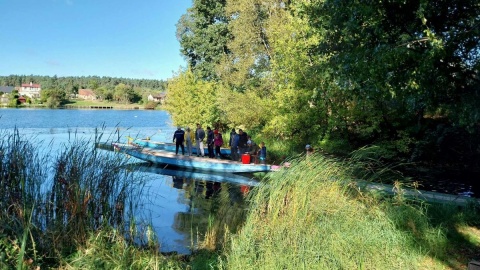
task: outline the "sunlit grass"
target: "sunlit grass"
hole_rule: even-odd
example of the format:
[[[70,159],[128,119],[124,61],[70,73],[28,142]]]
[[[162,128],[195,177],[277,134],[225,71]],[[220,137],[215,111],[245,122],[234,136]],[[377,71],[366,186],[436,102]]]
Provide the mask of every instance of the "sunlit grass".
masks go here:
[[[184,269],[184,264],[174,258],[167,258],[159,253],[158,249],[154,247],[145,249],[138,248],[127,242],[121,232],[114,230],[105,229],[97,233],[92,234],[86,243],[84,248],[78,250],[76,253],[62,261],[60,269],[136,269],[140,270],[149,269]]]
[[[361,191],[350,181],[353,177],[349,173],[349,165],[343,162],[329,160],[319,155],[300,158],[293,162],[290,168],[268,175],[263,184],[252,193],[250,211],[245,224],[240,233],[232,237],[230,246],[226,251],[226,259],[218,265],[225,269],[423,269],[455,269],[455,265],[465,265],[465,256],[457,253],[456,264],[447,259],[452,256],[450,246],[457,246],[461,241],[449,238],[452,231],[448,227],[453,221],[434,223],[428,213],[439,207],[392,197],[373,197],[366,191]],[[457,213],[463,212],[457,208],[448,206]],[[471,248],[475,249],[475,243]]]

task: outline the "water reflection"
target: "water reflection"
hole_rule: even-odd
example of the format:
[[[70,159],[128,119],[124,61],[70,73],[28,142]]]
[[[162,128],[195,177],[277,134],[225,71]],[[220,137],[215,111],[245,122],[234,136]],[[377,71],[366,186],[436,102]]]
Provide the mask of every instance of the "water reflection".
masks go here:
[[[136,165],[136,170],[145,174],[149,177],[148,189],[142,201],[144,215],[153,225],[161,244],[161,252],[177,252],[183,254],[189,254],[192,248],[195,248],[203,237],[208,227],[212,225],[214,214],[222,213],[217,217],[221,223],[233,228],[243,216],[245,212],[245,197],[248,192],[257,185],[258,181],[247,175],[206,173],[150,166],[144,162]]]

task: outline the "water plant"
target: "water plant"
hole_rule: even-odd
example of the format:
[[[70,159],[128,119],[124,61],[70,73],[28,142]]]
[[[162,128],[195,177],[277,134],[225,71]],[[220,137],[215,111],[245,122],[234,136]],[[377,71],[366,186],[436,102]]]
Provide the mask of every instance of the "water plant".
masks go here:
[[[17,130],[13,132],[3,131],[3,139],[0,143],[0,217],[0,235],[5,236],[0,243],[0,252],[4,264],[20,268],[30,265],[55,264],[86,244],[92,233],[107,228],[114,228],[124,237],[131,242],[144,236],[128,229],[132,225],[127,222],[133,217],[136,206],[135,198],[142,192],[143,183],[141,178],[134,176],[133,172],[125,169],[130,165],[127,158],[106,152],[99,152],[93,147],[94,143],[85,139],[75,138],[62,145],[47,144],[47,149],[59,151],[43,151],[41,147],[43,142],[23,136]]]

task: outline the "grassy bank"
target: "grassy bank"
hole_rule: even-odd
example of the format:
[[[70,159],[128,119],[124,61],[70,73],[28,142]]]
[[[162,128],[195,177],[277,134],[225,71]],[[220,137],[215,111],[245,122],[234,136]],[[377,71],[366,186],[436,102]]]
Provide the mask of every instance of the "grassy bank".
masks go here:
[[[252,193],[250,211],[246,222],[240,233],[232,237],[224,258],[220,263],[220,268],[227,269],[433,269],[465,269],[468,262],[473,259],[478,259],[480,248],[480,214],[478,205],[471,205],[463,209],[452,205],[437,205],[414,201],[409,201],[401,197],[377,197],[350,184],[352,177],[348,172],[351,165],[333,161],[318,155],[305,160],[301,158],[286,170],[268,175],[262,186]]]
[[[67,103],[63,105],[69,107],[78,107],[80,108],[93,106],[94,107],[98,106],[107,107],[111,107],[114,109],[145,109],[147,104],[139,104],[135,103],[129,104],[115,102],[109,101],[87,100],[71,100]],[[156,107],[159,108],[159,106]]]

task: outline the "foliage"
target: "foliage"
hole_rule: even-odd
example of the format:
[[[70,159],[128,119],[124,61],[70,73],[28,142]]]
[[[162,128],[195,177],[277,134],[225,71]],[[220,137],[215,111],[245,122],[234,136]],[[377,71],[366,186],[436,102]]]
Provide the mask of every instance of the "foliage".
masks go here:
[[[165,107],[169,112],[173,121],[174,125],[187,126],[194,127],[196,123],[202,124],[204,128],[207,126],[224,122],[223,117],[220,112],[219,105],[217,102],[217,83],[205,81],[198,79],[194,73],[190,71],[186,71],[186,72],[179,74],[179,76],[169,81],[167,92],[168,99],[166,100]]]
[[[446,125],[468,140],[460,140],[450,147],[462,149],[453,155],[455,160],[471,160],[471,166],[480,166],[478,150],[480,132],[478,128],[480,113],[478,76],[480,41],[479,18],[480,8],[474,0],[449,1],[440,0],[425,2],[411,1],[367,2],[309,1],[245,1],[225,1],[224,9],[215,9],[221,18],[217,21],[208,19],[211,14],[202,10],[209,2],[195,2],[194,7],[179,22],[185,38],[183,54],[191,61],[192,72],[197,73],[194,55],[222,47],[223,51],[220,61],[216,58],[207,64],[207,57],[198,61],[203,65],[215,65],[215,74],[221,81],[219,88],[221,93],[222,113],[226,117],[225,122],[231,125],[245,125],[266,137],[288,140],[295,138],[295,144],[321,144],[328,150],[343,140],[344,149],[353,149],[372,144],[381,145],[391,157],[414,160],[428,159],[426,146],[434,146],[436,142],[432,134]],[[228,39],[210,39],[206,42],[208,35],[197,29],[200,24],[205,29],[228,25]],[[199,80],[214,77],[199,75]],[[252,120],[250,111],[256,116]]]
[[[160,254],[156,248],[139,249],[127,243],[119,231],[109,228],[103,230],[90,236],[86,244],[84,249],[79,250],[74,254],[62,262],[63,268],[68,269],[137,269],[141,270],[146,269],[184,269],[182,263],[174,259],[169,259]]]
[[[225,126],[237,127],[241,127],[248,130],[254,129],[265,124],[272,115],[271,113],[272,107],[271,103],[267,100],[260,97],[258,95],[255,91],[246,90],[245,93],[239,93],[221,85],[218,88],[217,102],[219,105],[219,109],[224,117],[223,119]]]
[[[17,107],[20,103],[18,99],[19,97],[18,91],[16,90],[14,90],[9,96],[9,100],[7,106],[10,107]]]
[[[132,87],[129,86],[122,83],[118,83],[120,84],[116,85],[114,90],[113,97],[117,102],[123,103],[127,104],[134,101],[137,101],[142,98],[138,96],[135,92]]]
[[[226,42],[231,38],[227,27],[228,19],[225,15],[225,0],[194,0],[192,7],[187,10],[187,13],[182,16],[177,24],[177,38],[180,43],[182,53],[188,62],[188,68],[200,78],[207,80],[216,80],[218,76],[215,71],[215,66],[220,60],[223,54],[229,54]]]
[[[46,103],[46,105],[50,108],[56,108],[63,104],[66,100],[66,93],[63,91],[55,89],[42,89],[41,93],[40,91],[40,96],[41,102]]]
[[[268,72],[268,67],[271,56],[270,42],[266,33],[268,29],[266,22],[272,4],[276,1],[232,1],[226,0],[226,14],[231,20],[228,26],[233,38],[228,40],[227,45],[231,53],[223,55],[222,63],[217,68],[223,82],[237,89],[241,90],[254,85],[258,86],[258,80],[265,76],[265,72]]]
[[[148,101],[144,106],[144,109],[154,109],[158,106],[160,105],[156,102],[152,101]]]

